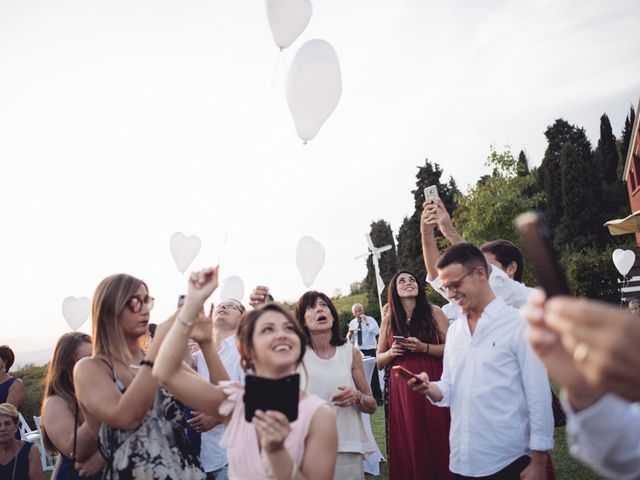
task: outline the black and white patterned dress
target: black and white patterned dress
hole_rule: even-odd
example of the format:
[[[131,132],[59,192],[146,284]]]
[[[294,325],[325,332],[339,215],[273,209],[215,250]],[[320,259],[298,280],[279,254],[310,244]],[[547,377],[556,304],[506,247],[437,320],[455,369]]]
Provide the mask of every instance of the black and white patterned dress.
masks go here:
[[[142,423],[136,430],[126,431],[103,424],[99,432],[99,448],[107,463],[103,478],[113,480],[138,479],[158,480],[173,479],[204,480],[206,476],[201,465],[198,453],[194,453],[185,431],[186,425],[183,413],[184,406],[163,387],[159,385],[153,406],[147,413]],[[117,378],[112,367],[112,376],[119,389],[124,393],[124,386]]]

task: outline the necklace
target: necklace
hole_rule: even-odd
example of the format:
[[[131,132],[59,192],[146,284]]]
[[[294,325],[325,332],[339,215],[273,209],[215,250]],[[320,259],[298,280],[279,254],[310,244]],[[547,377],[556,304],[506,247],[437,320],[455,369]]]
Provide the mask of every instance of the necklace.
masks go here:
[[[315,351],[316,355],[322,359],[330,359],[335,353],[335,347],[333,346],[331,346],[327,352],[320,353],[322,352],[318,351]]]

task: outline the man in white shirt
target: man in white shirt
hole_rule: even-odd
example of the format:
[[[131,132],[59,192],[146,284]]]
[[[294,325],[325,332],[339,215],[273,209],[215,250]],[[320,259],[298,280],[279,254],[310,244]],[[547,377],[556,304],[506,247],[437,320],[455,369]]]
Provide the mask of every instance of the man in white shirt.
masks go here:
[[[373,317],[365,315],[361,304],[355,303],[352,307],[352,311],[354,318],[349,322],[348,329],[347,340],[351,342],[362,352],[364,356],[372,357],[376,357],[377,345],[377,336],[379,333],[379,325]],[[372,393],[378,405],[382,405],[382,395],[380,385],[378,372],[374,368],[370,382]]]
[[[460,243],[449,248],[437,263],[438,275],[449,300],[459,306],[462,315],[449,329],[445,346],[443,375],[439,381],[430,382],[426,373],[419,374],[424,383],[409,382],[414,388],[424,394],[436,405],[451,408],[450,446],[450,469],[456,478],[529,479],[541,480],[546,478],[546,451],[553,449],[553,421],[549,383],[546,371],[529,347],[524,337],[526,323],[518,311],[496,297],[489,284],[488,265],[481,251],[469,243]]]
[[[219,356],[229,375],[230,380],[244,381],[244,372],[241,366],[241,360],[236,345],[236,330],[241,316],[245,309],[241,303],[233,298],[220,302],[215,310],[213,329],[213,336],[215,340]],[[210,415],[194,411],[194,418],[188,421],[196,431],[202,431],[200,456],[203,467],[207,475],[207,480],[227,480],[227,461],[226,450],[218,445],[224,431],[224,425],[215,421]],[[209,372],[202,352],[196,352],[194,357],[197,373],[208,380]]]

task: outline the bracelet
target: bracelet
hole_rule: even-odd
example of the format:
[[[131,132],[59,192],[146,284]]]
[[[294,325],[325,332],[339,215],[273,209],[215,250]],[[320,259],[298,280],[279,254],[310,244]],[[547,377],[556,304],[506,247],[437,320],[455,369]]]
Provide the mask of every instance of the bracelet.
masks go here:
[[[362,406],[363,405],[363,401],[364,395],[362,392],[359,392],[360,394],[359,398],[356,401],[356,405]]]
[[[139,362],[141,366],[148,366],[152,368],[153,368],[154,364],[154,361],[152,360],[143,359]]]
[[[430,344],[427,343],[427,348],[426,352],[427,356],[429,354]]]

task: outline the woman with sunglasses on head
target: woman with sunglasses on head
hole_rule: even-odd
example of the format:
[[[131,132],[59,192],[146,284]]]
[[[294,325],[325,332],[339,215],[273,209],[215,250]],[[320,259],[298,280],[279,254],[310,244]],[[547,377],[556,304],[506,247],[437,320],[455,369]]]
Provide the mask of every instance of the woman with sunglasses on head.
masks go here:
[[[172,323],[171,319],[159,326],[146,354],[141,347],[146,334],[154,298],[149,296],[147,284],[127,274],[117,274],[106,278],[98,285],[93,298],[92,311],[93,333],[93,356],[79,361],[75,367],[74,378],[76,393],[87,427],[93,436],[98,438],[99,448],[106,461],[105,478],[116,479],[140,478],[159,479],[171,478],[190,479],[204,479],[205,475],[200,465],[198,457],[192,450],[186,435],[182,407],[152,376],[150,367],[167,330]],[[84,461],[81,454],[77,459]]]
[[[451,479],[449,468],[449,429],[450,421],[449,410],[432,405],[408,387],[406,381],[392,373],[386,390],[388,407],[387,420],[387,433],[389,478],[398,480],[423,479]],[[388,284],[388,297],[389,313],[382,320],[378,342],[377,364],[379,369],[398,366],[414,373],[429,372],[429,377],[439,379],[442,373],[444,345],[449,322],[440,308],[428,302],[424,288],[409,271],[399,271]]]
[[[282,412],[257,410],[251,422],[245,421],[244,389],[238,382],[212,383],[220,379],[224,368],[211,337],[212,327],[210,320],[205,317],[198,318],[198,311],[218,285],[217,267],[190,274],[186,301],[157,356],[153,372],[171,392],[200,411],[215,416],[225,423],[225,431],[220,445],[226,447],[229,465],[229,479],[329,480],[333,475],[337,446],[337,435],[335,417],[321,399],[302,390],[298,394],[298,417],[291,423]],[[299,325],[287,310],[275,304],[268,304],[242,315],[237,331],[238,347],[243,367],[257,376],[274,380],[290,377],[299,366],[305,351],[305,337]],[[181,355],[190,336],[198,340],[210,374],[210,382],[191,372],[180,368]]]
[[[80,478],[100,478],[105,464],[104,460],[97,448],[97,443],[84,420],[81,412],[75,410],[78,409],[73,381],[73,368],[80,359],[91,356],[92,348],[90,335],[79,332],[70,332],[61,336],[56,345],[52,359],[49,363],[45,384],[41,415],[41,427],[44,445],[47,450],[59,453],[53,476],[56,480],[65,480],[75,478],[75,467],[72,458],[77,457],[88,458],[79,467]]]

